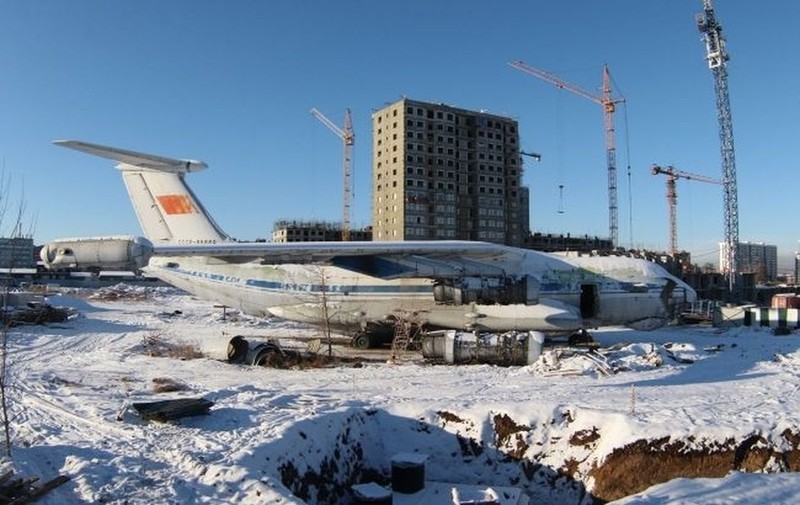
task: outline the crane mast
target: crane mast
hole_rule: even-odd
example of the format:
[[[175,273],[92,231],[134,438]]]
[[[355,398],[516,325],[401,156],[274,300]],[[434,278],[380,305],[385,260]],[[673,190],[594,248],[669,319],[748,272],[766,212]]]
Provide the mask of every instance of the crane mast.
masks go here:
[[[727,79],[727,63],[729,56],[725,49],[725,42],[721,34],[722,30],[716,19],[711,0],[703,0],[703,13],[696,16],[697,27],[702,34],[706,48],[706,58],[714,78],[722,164],[724,203],[724,254],[727,265],[721,266],[727,275],[729,290],[736,295],[739,275],[738,254],[739,232],[737,182],[735,159],[733,129]]]
[[[722,181],[701,175],[680,171],[671,166],[663,167],[654,164],[651,170],[653,175],[663,174],[667,176],[666,193],[669,209],[669,218],[670,254],[674,255],[678,253],[677,240],[677,192],[676,183],[677,179],[682,178],[689,180],[695,180],[715,184],[723,184]]]
[[[548,72],[532,67],[521,61],[509,62],[512,67],[535,76],[552,84],[561,89],[565,89],[590,100],[602,106],[603,110],[608,179],[609,234],[612,245],[616,249],[618,242],[618,217],[616,151],[614,115],[617,103],[623,103],[624,99],[612,97],[611,80],[608,66],[604,64],[603,73],[603,83],[602,94],[600,95],[581,87],[563,80]]]
[[[343,206],[342,229],[342,241],[350,241],[350,213],[351,215],[350,197],[352,190],[351,174],[352,170],[352,154],[354,142],[354,134],[352,126],[351,113],[349,108],[345,110],[344,125],[341,129],[315,108],[311,108],[310,113],[327,127],[335,134],[341,138],[343,142]]]

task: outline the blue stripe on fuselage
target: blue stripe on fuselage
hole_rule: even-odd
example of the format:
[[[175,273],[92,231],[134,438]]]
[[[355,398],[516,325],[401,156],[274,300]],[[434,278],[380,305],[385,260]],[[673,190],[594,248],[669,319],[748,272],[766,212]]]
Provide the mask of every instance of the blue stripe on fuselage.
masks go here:
[[[349,294],[354,293],[389,294],[399,294],[430,293],[432,289],[431,285],[356,285],[334,284],[327,285],[319,284],[308,284],[290,283],[279,281],[273,281],[261,279],[243,279],[239,277],[212,273],[204,271],[192,270],[187,270],[179,268],[163,268],[171,273],[216,282],[230,284],[243,284],[249,287],[271,291],[287,291],[307,293],[320,293],[324,292]]]
[[[171,273],[226,284],[243,284],[248,287],[268,291],[286,291],[306,293],[320,293],[324,292],[348,294],[362,293],[367,294],[424,294],[432,292],[432,286],[415,284],[403,285],[346,285],[302,284],[260,279],[245,279],[235,276],[225,275],[196,270],[187,270],[179,268],[161,267]],[[644,286],[637,284],[635,290],[633,283],[623,282],[617,282],[612,290],[606,282],[601,291],[605,294],[619,294],[635,292],[643,294],[649,292],[660,293],[662,287],[651,283]],[[539,296],[579,294],[581,283],[568,283],[546,282],[539,286]]]

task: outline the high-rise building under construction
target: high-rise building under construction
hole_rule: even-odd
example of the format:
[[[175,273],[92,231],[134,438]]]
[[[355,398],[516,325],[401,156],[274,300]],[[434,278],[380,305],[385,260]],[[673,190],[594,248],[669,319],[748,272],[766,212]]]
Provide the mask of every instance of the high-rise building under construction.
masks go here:
[[[522,186],[522,164],[517,121],[504,116],[455,108],[447,105],[421,102],[404,98],[373,113],[373,154],[372,158],[373,188],[372,214],[373,240],[475,240],[519,246],[529,233],[529,190]]]

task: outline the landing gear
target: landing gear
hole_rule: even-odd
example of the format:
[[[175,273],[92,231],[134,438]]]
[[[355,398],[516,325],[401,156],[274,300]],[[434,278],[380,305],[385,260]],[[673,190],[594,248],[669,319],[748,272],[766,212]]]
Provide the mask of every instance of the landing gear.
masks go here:
[[[361,349],[369,349],[382,347],[391,342],[394,335],[394,324],[383,324],[369,323],[363,327],[352,337],[351,344],[354,348]]]
[[[568,342],[570,346],[584,346],[589,347],[596,346],[597,342],[593,338],[585,329],[581,329],[581,330],[569,336]]]
[[[365,332],[361,332],[353,337],[352,342],[352,347],[359,349],[369,349],[372,345],[372,340],[371,335]]]

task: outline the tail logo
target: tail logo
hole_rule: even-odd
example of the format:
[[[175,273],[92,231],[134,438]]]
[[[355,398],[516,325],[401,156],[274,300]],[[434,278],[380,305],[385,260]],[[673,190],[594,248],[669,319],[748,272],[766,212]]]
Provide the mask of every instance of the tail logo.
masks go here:
[[[188,195],[182,194],[173,194],[171,195],[166,195],[158,196],[157,199],[162,208],[167,215],[184,214],[193,214],[198,212]]]

